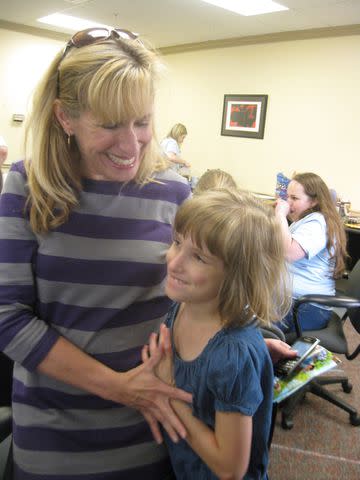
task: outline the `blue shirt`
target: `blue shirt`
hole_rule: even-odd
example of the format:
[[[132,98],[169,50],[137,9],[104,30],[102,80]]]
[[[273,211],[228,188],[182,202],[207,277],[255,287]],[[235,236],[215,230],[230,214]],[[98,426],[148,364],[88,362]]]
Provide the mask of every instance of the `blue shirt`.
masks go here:
[[[259,329],[254,324],[241,328],[222,329],[213,336],[199,356],[191,361],[183,361],[176,352],[173,344],[175,378],[177,386],[193,394],[193,414],[211,428],[215,427],[215,411],[230,412],[238,412],[244,415],[253,417],[253,433],[249,468],[244,480],[267,479],[268,451],[267,444],[270,430],[273,392],[273,367],[268,350]],[[212,480],[217,478],[202,460],[191,448],[184,439],[174,444],[166,434],[166,441],[177,480]],[[169,314],[165,324],[172,330],[179,307],[176,303]]]

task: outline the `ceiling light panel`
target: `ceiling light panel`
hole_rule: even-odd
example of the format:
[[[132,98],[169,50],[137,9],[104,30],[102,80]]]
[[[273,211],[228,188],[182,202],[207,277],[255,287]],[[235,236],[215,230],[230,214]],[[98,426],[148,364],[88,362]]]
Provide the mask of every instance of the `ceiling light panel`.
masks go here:
[[[89,28],[96,27],[104,27],[109,28],[109,26],[92,21],[68,15],[57,13],[51,15],[37,19],[37,21],[43,23],[54,26],[64,28],[69,30],[78,31]]]
[[[288,8],[278,3],[271,0],[202,0],[202,1],[239,14],[241,15],[248,16],[257,15],[285,10],[288,10]]]

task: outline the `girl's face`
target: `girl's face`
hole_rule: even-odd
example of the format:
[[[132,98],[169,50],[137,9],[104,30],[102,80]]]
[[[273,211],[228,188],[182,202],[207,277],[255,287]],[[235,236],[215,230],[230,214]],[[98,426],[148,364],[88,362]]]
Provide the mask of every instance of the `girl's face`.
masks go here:
[[[167,295],[172,299],[178,302],[195,303],[199,304],[213,302],[217,307],[218,301],[218,295],[224,279],[224,266],[222,260],[212,254],[205,248],[201,249],[196,246],[192,241],[190,236],[184,237],[182,235],[175,233],[173,242],[167,253],[167,259],[168,275],[165,290]]]
[[[309,209],[315,206],[317,202],[313,200],[305,193],[303,185],[293,179],[289,184],[287,190],[288,197],[287,201],[290,207],[288,216],[291,221],[297,221],[304,212]]]
[[[75,137],[81,156],[81,163],[82,173],[85,177],[96,180],[104,180],[124,182],[134,179],[140,166],[146,147],[152,139],[151,108],[143,118],[134,118],[123,124],[99,124],[90,112],[82,113],[79,118],[66,118],[66,131]]]

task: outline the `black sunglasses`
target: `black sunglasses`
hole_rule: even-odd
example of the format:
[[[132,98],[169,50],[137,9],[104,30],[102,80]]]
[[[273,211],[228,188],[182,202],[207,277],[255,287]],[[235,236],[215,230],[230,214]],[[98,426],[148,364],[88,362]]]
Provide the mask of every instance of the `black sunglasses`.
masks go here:
[[[111,29],[104,27],[100,27],[96,28],[89,28],[75,33],[65,46],[61,57],[58,65],[57,74],[57,97],[59,97],[60,91],[60,80],[59,67],[61,63],[66,56],[69,51],[72,47],[79,48],[90,45],[94,43],[110,39],[111,38],[121,40],[136,40],[138,37],[138,35],[128,30],[124,29],[117,28]]]

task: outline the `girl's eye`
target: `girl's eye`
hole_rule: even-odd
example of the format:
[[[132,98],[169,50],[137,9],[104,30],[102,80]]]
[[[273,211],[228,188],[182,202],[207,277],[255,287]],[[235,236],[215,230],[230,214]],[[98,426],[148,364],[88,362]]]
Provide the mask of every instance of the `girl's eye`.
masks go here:
[[[197,260],[202,263],[206,263],[205,260],[200,256],[202,255],[196,254],[195,255],[196,260]]]
[[[179,240],[174,238],[173,240],[173,244],[176,246],[179,246],[180,245],[180,241]]]

